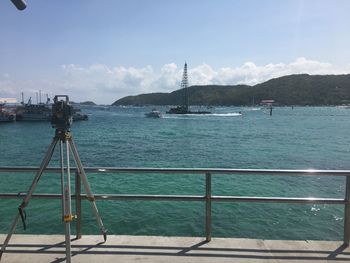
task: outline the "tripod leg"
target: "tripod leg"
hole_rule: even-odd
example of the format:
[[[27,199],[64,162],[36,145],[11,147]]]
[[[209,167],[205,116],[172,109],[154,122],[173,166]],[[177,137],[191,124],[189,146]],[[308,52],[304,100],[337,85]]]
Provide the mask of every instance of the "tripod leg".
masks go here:
[[[76,148],[73,140],[71,136],[67,141],[68,141],[75,161],[77,167],[79,172],[79,175],[83,183],[86,192],[87,198],[90,202],[91,207],[96,219],[101,232],[103,234],[104,240],[105,242],[107,238],[106,232],[107,232],[104,226],[96,205],[94,196],[91,190],[89,183],[79,156],[78,152]]]
[[[66,147],[67,169],[67,177],[66,184],[64,184],[64,164],[63,143],[61,139],[60,143],[61,163],[61,174],[63,185],[62,187],[64,191],[64,195],[62,196],[63,210],[64,215],[63,218],[65,229],[65,233],[66,255],[66,262],[69,263],[71,262],[71,244],[70,235],[71,237],[70,222],[72,221],[73,217],[71,213],[71,199],[70,174],[69,147],[68,143],[66,141]]]
[[[27,193],[18,209],[19,210],[12,224],[9,232],[1,248],[0,255],[0,261],[2,256],[2,255],[5,251],[8,244],[15,230],[19,220],[20,216],[22,216],[25,208],[27,206],[40,178],[47,166],[50,161],[54,151],[56,145],[59,139],[55,136],[39,168],[38,172],[37,172]]]
[[[61,192],[62,198],[61,196],[62,213],[62,220],[64,219],[65,203],[64,201],[65,189],[64,169],[64,155],[63,150],[62,141],[60,141],[60,145],[59,149],[60,155],[60,159],[61,177]]]

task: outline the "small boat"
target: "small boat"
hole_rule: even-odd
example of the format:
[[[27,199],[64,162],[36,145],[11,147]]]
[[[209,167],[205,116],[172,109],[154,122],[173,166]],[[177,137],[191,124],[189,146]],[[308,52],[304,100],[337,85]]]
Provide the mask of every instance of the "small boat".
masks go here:
[[[80,113],[81,112],[77,112],[73,114],[73,121],[84,121],[88,120],[88,115]]]
[[[73,110],[73,121],[84,121],[88,120],[88,115],[82,113],[81,110],[81,109],[76,108],[74,109]]]
[[[149,118],[162,118],[162,113],[159,111],[155,109],[152,109],[152,111],[147,113],[145,113],[145,116]]]
[[[0,113],[0,122],[13,122],[15,120],[15,116],[10,114],[8,114]]]
[[[350,109],[350,105],[346,104],[342,104],[344,105],[338,105],[337,108],[346,109]]]
[[[3,105],[0,105],[0,122],[10,122],[15,121],[16,117],[15,119],[16,115],[14,113],[10,112],[5,109],[4,109]]]
[[[0,112],[0,122],[11,122],[15,121],[15,116],[16,115],[12,114],[5,112]]]

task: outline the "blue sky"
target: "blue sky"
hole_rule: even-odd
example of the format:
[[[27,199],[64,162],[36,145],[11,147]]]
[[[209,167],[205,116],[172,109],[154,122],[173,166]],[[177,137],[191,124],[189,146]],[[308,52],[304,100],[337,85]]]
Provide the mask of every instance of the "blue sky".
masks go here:
[[[27,0],[27,10],[17,11],[10,0],[1,0],[0,8],[0,97],[20,97],[20,92],[24,91],[28,96],[39,89],[50,94],[67,92],[76,100],[95,100],[99,103],[109,103],[125,95],[156,91],[171,91],[177,89],[181,78],[181,72],[185,59],[189,64],[191,84],[233,84],[242,83],[253,84],[278,76],[295,73],[326,74],[350,73],[350,1],[344,0],[327,1],[323,0],[241,0],[207,0],[137,0],[120,1],[112,0],[85,0],[69,1]]]

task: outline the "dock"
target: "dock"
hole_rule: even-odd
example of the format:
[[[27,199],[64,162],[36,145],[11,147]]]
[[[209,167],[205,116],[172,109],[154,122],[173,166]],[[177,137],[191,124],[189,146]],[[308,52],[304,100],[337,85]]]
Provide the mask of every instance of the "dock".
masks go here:
[[[249,239],[237,238],[213,238],[209,243],[203,237],[175,237],[153,236],[134,236],[112,235],[108,236],[107,242],[103,244],[103,238],[99,235],[86,235],[79,239],[72,238],[72,262],[82,262],[86,263],[93,262],[136,262],[140,263],[181,262],[198,262],[202,263],[219,262],[311,262],[350,262],[350,248],[343,245],[342,241],[315,241],[305,240],[301,241]],[[64,235],[14,235],[7,249],[2,258],[2,262],[7,263],[36,262],[36,263],[59,262],[65,262],[65,252]],[[6,236],[1,233],[0,242],[2,243]]]

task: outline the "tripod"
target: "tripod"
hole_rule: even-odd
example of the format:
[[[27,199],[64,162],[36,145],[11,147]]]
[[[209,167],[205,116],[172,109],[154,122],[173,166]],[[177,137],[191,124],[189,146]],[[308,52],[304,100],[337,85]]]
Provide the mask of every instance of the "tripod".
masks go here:
[[[13,222],[9,232],[1,248],[0,255],[0,261],[2,256],[5,251],[13,233],[14,233],[19,220],[21,218],[25,229],[26,228],[25,219],[26,216],[25,211],[26,206],[28,205],[34,191],[44,171],[48,165],[51,159],[57,144],[59,144],[60,160],[61,178],[62,208],[63,220],[65,228],[66,259],[66,262],[71,262],[71,257],[70,222],[76,217],[72,215],[71,208],[71,197],[70,174],[70,152],[72,153],[76,166],[77,171],[81,180],[83,183],[87,197],[90,202],[91,207],[97,221],[97,223],[105,241],[107,240],[106,231],[96,205],[94,196],[92,192],[83,167],[77,150],[71,134],[68,129],[56,129],[54,138],[37,172],[27,193],[18,209],[18,213]],[[65,170],[64,155],[66,155],[66,160],[67,164]],[[65,150],[64,149],[64,144],[66,145]],[[64,174],[66,169],[66,175]]]

